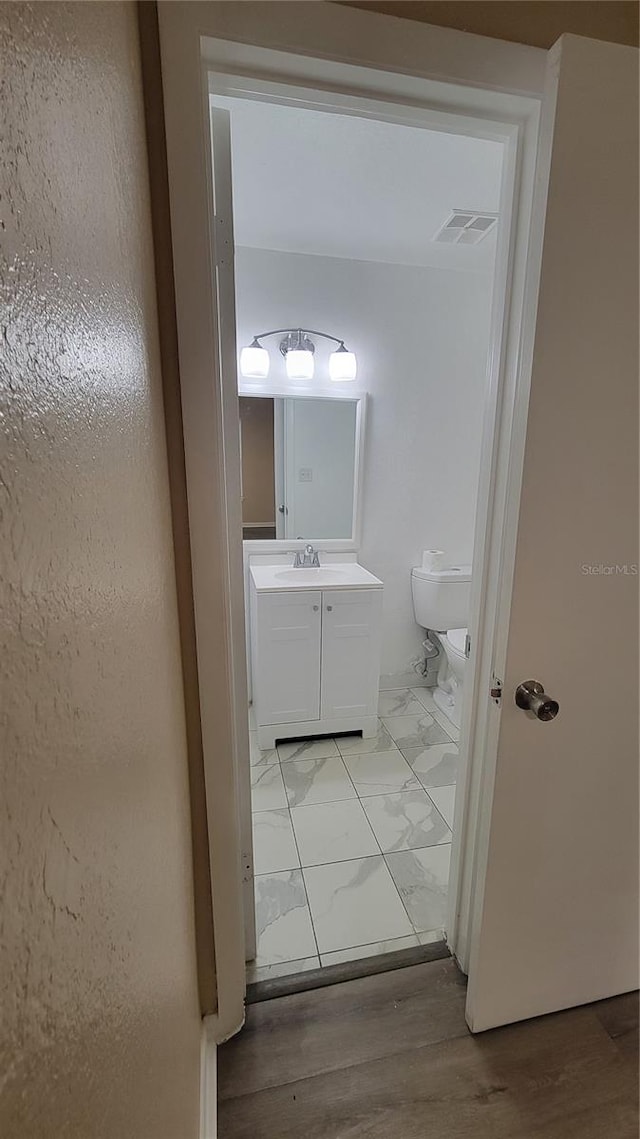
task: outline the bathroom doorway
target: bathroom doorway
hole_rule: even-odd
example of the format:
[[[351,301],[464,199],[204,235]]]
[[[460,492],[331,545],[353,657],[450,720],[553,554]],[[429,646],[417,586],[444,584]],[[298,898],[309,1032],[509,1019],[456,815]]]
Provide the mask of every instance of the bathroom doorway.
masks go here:
[[[223,278],[239,403],[241,498],[250,758],[238,777],[251,785],[241,823],[244,841],[249,985],[289,978],[295,987],[320,982],[317,973],[338,966],[369,971],[448,952],[445,946],[456,787],[465,774],[460,739],[470,620],[471,573],[483,427],[488,408],[495,266],[501,225],[504,147],[501,141],[331,107],[301,106],[282,92],[267,99],[229,93],[229,76],[210,77],[216,215],[233,235],[234,271]],[[324,611],[315,651],[299,603],[283,625],[284,590],[267,568],[279,567],[289,590],[303,580],[293,561],[317,555],[322,567],[362,566],[382,594],[380,628],[367,640],[369,659],[376,653],[375,698],[365,731],[358,721],[287,710],[311,706],[315,687],[332,683],[323,666],[329,628]],[[287,638],[284,662],[265,626],[260,607],[277,597],[279,635]],[[444,586],[449,609],[423,612],[423,591]],[[318,577],[296,598],[318,612],[325,609]],[[275,716],[267,709],[276,671],[288,676]],[[300,694],[300,677],[316,650],[323,670]],[[348,377],[332,378],[343,353],[351,357]],[[289,342],[308,356],[290,369]]]
[[[633,121],[626,113],[635,91],[637,58],[633,50],[568,35],[547,53],[324,5],[281,6],[204,4],[159,6],[178,332],[212,892],[218,1004],[208,1028],[218,1042],[237,1031],[244,1020],[245,974],[241,895],[251,887],[252,861],[238,826],[251,813],[242,773],[249,771],[241,534],[235,321],[229,321],[233,217],[222,166],[211,169],[208,85],[212,76],[226,75],[228,96],[258,97],[407,122],[502,141],[505,156],[496,266],[487,408],[481,462],[471,601],[472,639],[460,743],[470,757],[456,799],[447,938],[469,982],[466,1017],[473,1032],[628,989],[636,982],[637,958],[629,924],[634,905],[627,889],[603,892],[597,921],[592,907],[592,879],[629,882],[628,852],[636,829],[629,812],[637,766],[626,762],[616,792],[619,840],[604,851],[591,842],[602,802],[594,788],[609,782],[606,723],[584,717],[584,674],[574,664],[589,659],[588,633],[595,599],[616,628],[629,628],[631,606],[607,582],[581,576],[585,546],[614,539],[626,551],[631,532],[632,443],[620,450],[619,437],[627,440],[637,375],[634,294],[637,272],[623,235],[638,221],[633,196]],[[515,699],[526,677],[538,676],[564,704],[555,723],[544,726]],[[632,662],[621,650],[610,694],[627,743],[633,735],[625,684]],[[607,471],[592,462],[591,435],[616,412]],[[620,204],[612,224],[596,248],[583,240],[591,217],[608,214],[613,186]],[[572,496],[577,485],[600,510],[576,511]],[[625,930],[621,953],[610,956],[610,928]],[[522,866],[544,887],[522,891]],[[604,164],[612,171],[607,181],[583,176]],[[585,787],[580,814],[573,812],[576,785]],[[607,507],[613,497],[630,508],[612,516]],[[560,627],[567,652],[557,652]],[[549,591],[550,564],[557,588]],[[573,479],[564,478],[569,456]]]

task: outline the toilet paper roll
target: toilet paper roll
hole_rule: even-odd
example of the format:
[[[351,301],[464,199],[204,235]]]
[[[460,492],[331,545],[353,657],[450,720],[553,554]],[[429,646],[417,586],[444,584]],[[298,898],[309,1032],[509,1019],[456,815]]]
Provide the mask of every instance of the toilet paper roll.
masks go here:
[[[434,572],[444,569],[446,564],[444,551],[440,550],[424,550],[422,556],[422,568],[430,572]]]

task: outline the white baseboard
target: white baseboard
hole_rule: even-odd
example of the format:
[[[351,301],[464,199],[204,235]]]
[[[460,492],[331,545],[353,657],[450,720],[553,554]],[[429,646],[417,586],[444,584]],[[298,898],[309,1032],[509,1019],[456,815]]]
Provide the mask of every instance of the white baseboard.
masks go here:
[[[207,1017],[202,1022],[201,1051],[200,1108],[200,1139],[217,1139],[217,1046],[207,1025]]]

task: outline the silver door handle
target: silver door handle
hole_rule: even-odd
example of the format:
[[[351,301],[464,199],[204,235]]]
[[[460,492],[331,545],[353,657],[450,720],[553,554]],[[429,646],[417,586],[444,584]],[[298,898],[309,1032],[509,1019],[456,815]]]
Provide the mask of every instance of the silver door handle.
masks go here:
[[[319,605],[315,604],[313,606],[313,611],[318,611],[319,609]]]
[[[533,679],[519,684],[515,694],[515,701],[518,707],[533,714],[538,719],[542,721],[549,721],[555,718],[559,711],[559,703],[551,698],[545,693],[543,685]]]
[[[331,605],[327,605],[326,607],[327,611],[331,612],[333,608],[333,606]]]

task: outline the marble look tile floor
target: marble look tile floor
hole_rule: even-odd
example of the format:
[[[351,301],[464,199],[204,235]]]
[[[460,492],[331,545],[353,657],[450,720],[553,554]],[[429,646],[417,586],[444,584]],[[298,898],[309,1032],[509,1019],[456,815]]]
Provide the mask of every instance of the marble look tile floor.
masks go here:
[[[416,946],[440,939],[445,921],[456,779],[458,772],[458,732],[434,702],[429,690],[415,687],[381,692],[377,737],[346,736],[279,743],[276,748],[261,753],[254,728],[250,732],[258,950],[256,960],[248,966],[248,980],[255,981]]]

